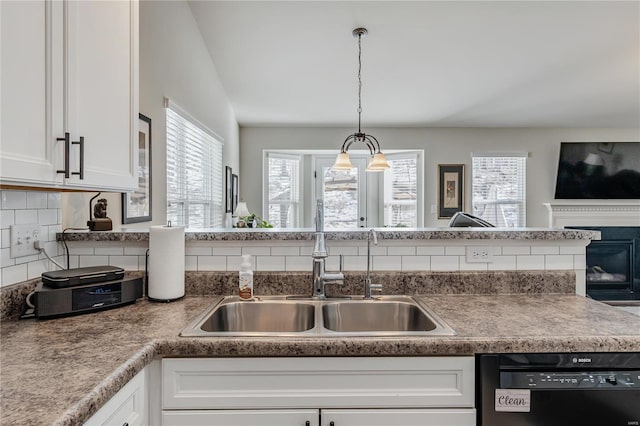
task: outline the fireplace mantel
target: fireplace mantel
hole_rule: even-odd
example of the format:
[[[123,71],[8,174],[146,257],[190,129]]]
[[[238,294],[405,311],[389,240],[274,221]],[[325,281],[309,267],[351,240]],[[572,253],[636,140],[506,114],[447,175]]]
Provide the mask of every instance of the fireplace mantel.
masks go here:
[[[640,200],[555,200],[549,203],[544,203],[548,210],[548,226],[552,228],[561,228],[567,226],[640,226]]]

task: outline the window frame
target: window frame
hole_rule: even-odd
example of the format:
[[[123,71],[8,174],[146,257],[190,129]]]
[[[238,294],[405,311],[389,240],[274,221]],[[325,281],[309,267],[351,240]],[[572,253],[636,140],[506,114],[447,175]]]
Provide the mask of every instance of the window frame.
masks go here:
[[[269,207],[271,203],[269,199],[269,159],[272,158],[289,159],[298,161],[297,184],[297,203],[291,201],[287,203],[285,202],[280,202],[277,204],[288,204],[290,205],[297,204],[296,211],[294,215],[295,224],[293,229],[301,226],[304,211],[303,188],[304,184],[303,179],[304,160],[303,155],[297,154],[292,154],[269,150],[265,150],[263,153],[263,187],[262,196],[263,200],[262,204],[263,218],[268,221],[269,215]],[[291,228],[282,228],[286,230]]]

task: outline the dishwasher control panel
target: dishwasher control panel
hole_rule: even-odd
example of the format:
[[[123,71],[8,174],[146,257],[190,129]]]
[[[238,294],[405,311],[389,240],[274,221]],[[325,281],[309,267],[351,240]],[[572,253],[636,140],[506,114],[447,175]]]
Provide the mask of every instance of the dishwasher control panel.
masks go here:
[[[582,389],[595,388],[619,388],[640,389],[640,370],[635,370],[631,371],[619,371],[565,372],[500,371],[500,387],[507,389],[569,389],[578,388]]]

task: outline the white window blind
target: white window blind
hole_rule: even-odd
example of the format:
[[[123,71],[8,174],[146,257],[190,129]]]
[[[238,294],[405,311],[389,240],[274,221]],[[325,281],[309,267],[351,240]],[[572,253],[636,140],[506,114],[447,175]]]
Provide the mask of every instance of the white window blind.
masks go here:
[[[222,142],[216,138],[205,128],[196,121],[180,113],[178,108],[173,108],[170,103],[166,109],[167,143],[167,220],[175,224],[193,228],[223,227],[223,189]]]
[[[267,179],[268,201],[268,221],[276,228],[285,228],[298,227],[300,220],[300,167],[301,157],[297,155],[292,155],[273,153],[267,153]]]
[[[474,154],[472,160],[472,196],[473,214],[499,227],[526,227],[526,154],[499,155],[495,154]]]
[[[391,168],[384,171],[384,222],[385,226],[396,227],[417,227],[417,197],[418,193],[417,170],[417,154],[410,155],[396,156],[389,154],[387,159]]]

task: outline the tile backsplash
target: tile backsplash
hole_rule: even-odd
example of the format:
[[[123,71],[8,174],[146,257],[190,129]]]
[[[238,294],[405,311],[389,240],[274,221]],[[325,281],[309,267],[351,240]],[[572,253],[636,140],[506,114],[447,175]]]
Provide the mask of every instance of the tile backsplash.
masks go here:
[[[30,279],[39,277],[41,273],[55,269],[54,265],[42,254],[31,255],[14,258],[10,257],[10,245],[11,225],[18,224],[38,224],[40,228],[40,240],[47,253],[58,262],[63,263],[64,259],[63,252],[56,241],[56,233],[61,231],[61,193],[56,192],[36,191],[0,190],[0,231],[1,235],[0,256],[0,283],[2,287]]]

